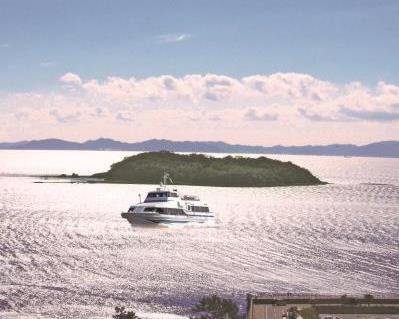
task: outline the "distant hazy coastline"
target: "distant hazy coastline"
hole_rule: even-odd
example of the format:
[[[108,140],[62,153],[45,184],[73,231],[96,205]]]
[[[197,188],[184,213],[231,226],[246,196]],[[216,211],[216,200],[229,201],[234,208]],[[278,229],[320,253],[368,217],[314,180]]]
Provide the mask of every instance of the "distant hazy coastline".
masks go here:
[[[0,149],[31,150],[104,150],[127,151],[158,151],[165,150],[175,152],[230,153],[278,154],[305,155],[355,156],[368,157],[399,157],[399,141],[383,141],[360,146],[349,144],[316,145],[294,146],[283,146],[279,145],[269,147],[261,146],[235,145],[222,142],[201,141],[197,142],[193,141],[173,141],[162,139],[155,139],[134,143],[127,143],[105,138],[101,138],[94,140],[90,140],[81,143],[68,141],[57,139],[49,139],[4,143],[0,143]]]

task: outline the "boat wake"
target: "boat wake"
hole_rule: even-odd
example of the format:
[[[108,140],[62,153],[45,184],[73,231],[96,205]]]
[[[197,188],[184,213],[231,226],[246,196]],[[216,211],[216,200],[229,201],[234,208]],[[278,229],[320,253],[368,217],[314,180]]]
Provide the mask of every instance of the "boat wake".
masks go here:
[[[156,229],[163,228],[174,229],[205,228],[220,228],[220,223],[214,220],[210,220],[202,223],[195,222],[179,223],[144,223],[130,222],[131,226],[134,228],[146,228],[144,229],[151,228]]]
[[[221,226],[216,222],[218,221],[210,220],[202,223],[194,222],[190,222],[182,224],[170,223],[164,223],[157,224],[162,227],[173,228],[218,228]]]

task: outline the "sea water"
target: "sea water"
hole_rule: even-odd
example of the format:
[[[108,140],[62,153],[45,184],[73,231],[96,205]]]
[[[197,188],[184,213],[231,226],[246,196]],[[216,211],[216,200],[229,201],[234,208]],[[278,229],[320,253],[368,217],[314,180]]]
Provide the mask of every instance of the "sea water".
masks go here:
[[[38,178],[30,175],[71,173],[88,174],[107,170],[111,164],[133,154],[129,152],[71,151],[4,151],[0,152],[0,318],[111,318],[114,306],[125,305],[147,318],[173,318],[186,315],[195,302],[202,296],[215,293],[225,297],[234,298],[244,310],[246,293],[269,292],[305,292],[335,294],[352,293],[399,293],[399,159],[273,155],[269,157],[292,162],[308,169],[318,177],[331,184],[318,186],[255,188],[236,188],[177,186],[181,192],[200,195],[218,216],[215,225],[179,227],[134,227],[119,215],[138,199],[138,194],[144,195],[155,186],[149,185],[43,183],[34,183]]]

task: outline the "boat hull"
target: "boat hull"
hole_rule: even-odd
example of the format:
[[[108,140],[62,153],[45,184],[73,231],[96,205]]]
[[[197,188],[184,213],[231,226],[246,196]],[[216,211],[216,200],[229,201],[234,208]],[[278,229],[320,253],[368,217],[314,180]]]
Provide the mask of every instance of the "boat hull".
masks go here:
[[[214,220],[214,216],[210,215],[211,216],[205,216],[183,215],[169,215],[154,213],[133,213],[125,212],[121,214],[122,217],[127,219],[130,223],[135,224],[142,224],[146,225],[151,224],[174,224],[197,223],[203,223],[208,222]]]

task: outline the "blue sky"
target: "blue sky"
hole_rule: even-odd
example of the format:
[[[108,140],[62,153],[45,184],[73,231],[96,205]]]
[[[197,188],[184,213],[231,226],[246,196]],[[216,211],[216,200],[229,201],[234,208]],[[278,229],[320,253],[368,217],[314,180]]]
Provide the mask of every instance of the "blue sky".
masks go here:
[[[379,140],[399,140],[399,1],[395,0],[241,1],[182,1],[24,0],[0,0],[0,122],[0,141],[9,141],[55,137],[80,141],[104,136],[125,141],[137,141],[152,138],[167,138],[177,140],[222,140],[234,143],[267,145],[286,144],[366,143]]]
[[[320,78],[336,82],[361,81],[367,84],[374,84],[381,80],[399,84],[399,1],[394,0],[328,1],[98,1],[42,1],[0,0],[0,87],[2,91],[38,88],[43,89],[53,86],[60,74],[71,71],[79,73],[83,78],[104,78],[110,75],[140,78],[164,74],[179,75],[197,73],[214,73],[238,77],[253,74],[268,74],[276,72],[292,72],[307,73]],[[163,35],[187,35],[182,41],[165,43],[160,40]]]

